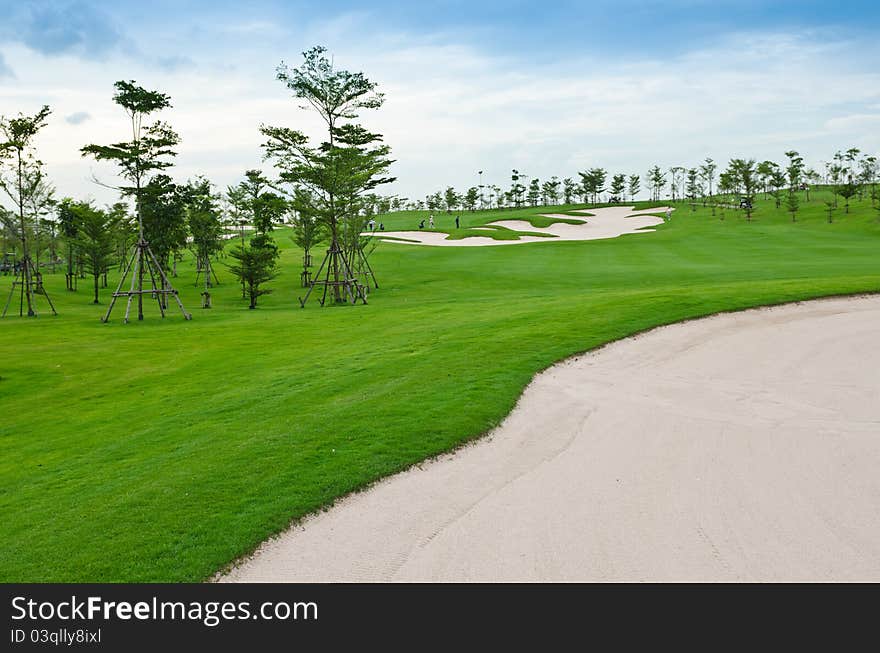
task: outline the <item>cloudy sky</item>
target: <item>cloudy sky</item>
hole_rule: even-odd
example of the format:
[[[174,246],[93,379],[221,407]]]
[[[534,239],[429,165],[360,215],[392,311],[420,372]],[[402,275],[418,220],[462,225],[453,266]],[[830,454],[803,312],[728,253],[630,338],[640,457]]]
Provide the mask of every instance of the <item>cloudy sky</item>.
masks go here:
[[[285,125],[317,134],[317,119],[301,109],[273,74],[282,60],[296,66],[303,50],[320,43],[330,48],[337,66],[365,72],[387,94],[386,106],[363,117],[368,126],[384,134],[394,153],[397,184],[386,190],[417,199],[444,186],[475,186],[481,169],[484,182],[508,186],[512,167],[537,178],[574,176],[586,167],[603,166],[613,172],[642,173],[650,166],[695,165],[708,155],[722,162],[733,156],[782,159],[785,149],[798,149],[814,166],[852,145],[876,154],[880,147],[880,3],[864,1],[646,0],[515,2],[352,2],[208,1],[0,0],[0,114],[33,113],[46,103],[54,112],[37,145],[60,194],[109,201],[114,195],[91,181],[94,176],[112,183],[114,170],[79,157],[81,145],[126,139],[126,116],[111,101],[113,81],[125,78],[171,94],[174,107],[162,114],[183,136],[174,175],[181,180],[202,172],[222,187],[239,180],[246,169],[262,166],[258,124]]]

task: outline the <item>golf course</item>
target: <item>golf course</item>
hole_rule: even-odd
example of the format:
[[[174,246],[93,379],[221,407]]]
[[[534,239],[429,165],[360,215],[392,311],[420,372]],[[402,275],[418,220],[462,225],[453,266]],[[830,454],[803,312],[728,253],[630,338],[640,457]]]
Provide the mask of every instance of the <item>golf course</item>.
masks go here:
[[[816,186],[795,217],[760,193],[749,221],[743,211],[695,202],[634,202],[637,210],[673,206],[672,217],[643,232],[587,241],[530,242],[512,247],[428,247],[402,242],[379,242],[368,258],[378,282],[363,304],[320,307],[314,296],[300,309],[302,254],[285,226],[271,232],[280,251],[279,272],[255,310],[250,310],[222,252],[214,266],[220,282],[211,289],[213,308],[201,309],[195,257],[187,253],[172,280],[193,320],[172,309],[162,320],[153,301],[145,302],[145,319],[124,325],[120,309],[101,323],[120,271],[114,266],[95,306],[87,279],[76,292],[66,290],[63,269],[42,276],[59,315],[55,317],[37,294],[37,319],[8,317],[0,321],[0,575],[2,582],[192,582],[208,580],[292,524],[377,481],[479,438],[503,421],[533,377],[558,361],[649,329],[718,313],[830,296],[880,291],[880,213],[867,195],[840,206],[829,223],[830,191]],[[549,214],[589,221],[588,205],[580,204],[461,212],[461,229],[454,229],[454,215],[435,211],[436,229],[457,238],[512,238],[505,229],[473,229],[501,220],[526,221],[539,230],[555,223]],[[386,231],[414,231],[428,211],[399,211],[380,216]],[[0,291],[5,302],[13,277],[0,275]],[[320,261],[323,244],[312,250]]]

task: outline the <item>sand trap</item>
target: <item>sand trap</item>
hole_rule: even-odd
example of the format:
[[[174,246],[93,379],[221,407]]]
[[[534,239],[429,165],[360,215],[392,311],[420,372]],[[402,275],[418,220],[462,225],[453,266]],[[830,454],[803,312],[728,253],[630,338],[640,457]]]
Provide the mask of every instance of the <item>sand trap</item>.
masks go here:
[[[747,581],[880,580],[880,297],[829,300],[719,316],[651,331],[560,364],[535,377],[511,415],[486,440],[384,481],[264,544],[255,556],[227,575],[223,581]]]
[[[476,236],[451,241],[446,233],[423,231],[395,231],[373,232],[374,236],[384,240],[389,237],[406,239],[415,242],[403,243],[437,246],[481,246],[512,245],[533,242],[552,242],[561,240],[576,241],[612,238],[631,233],[647,233],[655,230],[647,228],[664,222],[662,217],[649,214],[664,213],[668,207],[635,210],[632,206],[577,210],[572,213],[591,214],[582,216],[586,223],[578,225],[563,223],[557,223],[545,228],[539,228],[524,220],[505,220],[495,221],[487,224],[506,227],[514,230],[548,234],[554,237],[522,236],[516,240],[496,240],[488,237]],[[540,214],[545,217],[558,217],[570,219],[576,216],[559,214]],[[392,239],[385,242],[400,242]],[[473,227],[478,230],[482,227]]]

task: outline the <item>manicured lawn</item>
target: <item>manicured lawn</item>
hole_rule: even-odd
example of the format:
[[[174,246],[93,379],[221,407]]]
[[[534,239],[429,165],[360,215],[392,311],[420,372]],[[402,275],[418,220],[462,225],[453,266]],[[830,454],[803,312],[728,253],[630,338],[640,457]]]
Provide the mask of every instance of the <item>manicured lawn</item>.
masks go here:
[[[695,212],[683,205],[657,232],[601,241],[522,244],[508,247],[448,248],[382,243],[370,258],[382,287],[369,296],[369,306],[298,308],[300,255],[284,230],[277,232],[284,267],[257,311],[248,311],[228,273],[218,266],[223,284],[213,292],[215,309],[201,310],[191,260],[182,265],[176,282],[194,319],[187,323],[173,311],[163,322],[150,305],[146,321],[123,326],[119,309],[110,325],[99,322],[111,290],[102,291],[102,306],[91,305],[88,279],[76,294],[65,292],[63,274],[45,275],[60,315],[0,320],[0,581],[192,581],[204,579],[297,518],[375,480],[482,434],[504,419],[532,375],[558,360],[653,326],[721,311],[827,295],[880,290],[880,216],[866,199],[828,225],[820,197],[803,207],[797,223],[762,200],[751,224],[729,209],[723,222],[702,208]],[[462,215],[463,228],[495,220],[565,212],[566,206]],[[382,216],[386,229],[413,229],[427,213]],[[455,216],[437,214],[438,229],[448,228]],[[0,277],[3,302],[12,278]]]

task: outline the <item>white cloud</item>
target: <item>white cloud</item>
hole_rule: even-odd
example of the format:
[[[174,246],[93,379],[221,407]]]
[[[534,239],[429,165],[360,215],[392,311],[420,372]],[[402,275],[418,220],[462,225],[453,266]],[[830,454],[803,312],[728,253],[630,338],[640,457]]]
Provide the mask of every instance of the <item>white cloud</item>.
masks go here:
[[[60,117],[87,109],[93,118],[75,128],[55,120],[40,140],[41,153],[62,194],[93,195],[110,202],[111,194],[90,182],[91,171],[112,180],[113,170],[78,157],[83,144],[126,138],[124,113],[111,103],[112,82],[129,78],[171,94],[174,107],[163,115],[183,137],[175,173],[181,180],[202,172],[222,186],[237,181],[244,170],[261,164],[259,123],[295,126],[318,134],[319,120],[303,111],[273,75],[281,58],[296,66],[301,51],[320,41],[329,45],[337,66],[366,72],[388,96],[385,107],[362,116],[369,126],[384,134],[397,160],[395,192],[415,198],[450,184],[460,188],[477,184],[476,170],[484,170],[483,182],[508,186],[511,167],[540,178],[574,176],[588,166],[600,165],[614,171],[643,173],[651,165],[694,165],[709,155],[722,162],[733,155],[781,159],[784,151],[794,147],[816,162],[840,148],[857,145],[866,151],[880,151],[874,112],[880,100],[880,73],[857,64],[869,60],[863,48],[844,42],[823,42],[810,34],[740,34],[719,42],[713,47],[664,61],[627,58],[626,42],[602,59],[575,52],[553,63],[533,64],[460,43],[452,35],[365,32],[358,14],[349,14],[329,23],[304,27],[298,32],[261,22],[223,28],[238,31],[237,47],[222,55],[199,49],[212,33],[211,26],[200,27],[191,51],[178,55],[187,65],[159,68],[155,61],[126,58],[104,61],[42,55],[20,46],[9,47],[6,55],[20,77],[0,83],[0,104],[28,112],[47,102]],[[157,43],[171,42],[180,35],[157,35]]]

